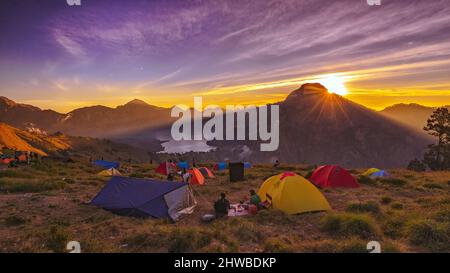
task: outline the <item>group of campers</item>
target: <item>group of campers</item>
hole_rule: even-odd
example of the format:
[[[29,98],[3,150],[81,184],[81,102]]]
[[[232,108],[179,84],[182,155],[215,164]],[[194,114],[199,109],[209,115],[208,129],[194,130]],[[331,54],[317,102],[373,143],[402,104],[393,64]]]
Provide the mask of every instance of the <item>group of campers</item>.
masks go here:
[[[11,167],[16,167],[20,164],[30,164],[34,162],[40,161],[40,155],[34,152],[26,151],[19,151],[8,149],[3,149],[0,153],[0,165]]]
[[[249,211],[249,214],[256,214],[258,210],[268,208],[270,205],[268,201],[262,202],[261,197],[253,189],[249,191],[249,195],[246,200],[239,202],[243,208]],[[226,194],[222,192],[218,200],[214,202],[214,207],[215,217],[220,218],[228,215],[229,210],[234,209],[229,201],[226,197]]]
[[[166,175],[166,180],[169,181],[181,180],[181,181],[186,183],[203,184],[205,177],[215,177],[209,169],[205,167],[197,168],[197,165],[194,159],[191,168],[188,162],[184,161],[180,161],[176,162],[171,159],[167,160],[167,161],[160,164],[155,171],[163,175]]]

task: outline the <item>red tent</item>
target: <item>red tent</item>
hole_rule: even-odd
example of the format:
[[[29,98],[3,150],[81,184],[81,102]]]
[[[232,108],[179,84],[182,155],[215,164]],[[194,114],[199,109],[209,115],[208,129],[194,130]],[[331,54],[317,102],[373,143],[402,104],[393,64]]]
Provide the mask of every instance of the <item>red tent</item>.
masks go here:
[[[174,171],[175,169],[176,171],[176,164],[167,162],[164,162],[160,164],[155,170],[156,173],[159,173],[164,175],[168,175],[169,171],[169,168],[172,167]]]
[[[16,160],[12,158],[6,158],[2,160],[0,160],[2,164],[9,165],[7,164],[11,164],[9,163]]]
[[[193,185],[203,185],[205,182],[204,176],[202,174],[199,169],[195,168],[193,168],[188,171],[191,175],[190,180],[190,184]]]
[[[333,187],[340,187],[355,188],[360,186],[356,180],[348,171],[343,168],[339,166],[333,165],[328,165],[324,166],[321,166],[314,171],[310,178],[311,181],[316,185],[322,188]]]

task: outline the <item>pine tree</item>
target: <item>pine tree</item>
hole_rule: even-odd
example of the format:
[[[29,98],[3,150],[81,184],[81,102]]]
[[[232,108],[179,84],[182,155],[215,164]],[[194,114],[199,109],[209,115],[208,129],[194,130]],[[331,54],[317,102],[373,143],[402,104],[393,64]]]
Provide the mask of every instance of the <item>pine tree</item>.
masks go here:
[[[439,143],[435,144],[429,145],[428,150],[424,156],[424,162],[430,169],[435,170],[440,170],[449,169],[450,167],[449,160],[450,162],[450,151],[449,147],[450,139],[450,114],[447,108],[437,108],[433,113],[427,121],[427,125],[423,129],[428,132],[429,135],[437,137]]]

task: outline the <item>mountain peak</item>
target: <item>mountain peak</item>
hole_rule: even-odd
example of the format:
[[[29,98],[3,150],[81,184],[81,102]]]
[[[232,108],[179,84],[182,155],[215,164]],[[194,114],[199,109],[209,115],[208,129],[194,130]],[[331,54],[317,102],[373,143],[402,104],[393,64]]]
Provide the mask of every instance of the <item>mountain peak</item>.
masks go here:
[[[297,99],[304,95],[317,95],[326,94],[328,93],[328,89],[321,84],[319,83],[305,83],[299,88],[290,93],[286,99],[286,101],[292,100],[293,99]]]
[[[319,83],[305,83],[298,89],[297,90],[305,92],[308,91],[324,92],[328,92],[328,90],[326,87]]]
[[[17,104],[15,102],[11,100],[6,97],[2,96],[0,96],[0,102],[9,106],[13,106]]]
[[[138,99],[134,99],[125,104],[126,106],[130,106],[132,105],[137,106],[135,105],[144,106],[148,106],[149,104],[142,100]]]

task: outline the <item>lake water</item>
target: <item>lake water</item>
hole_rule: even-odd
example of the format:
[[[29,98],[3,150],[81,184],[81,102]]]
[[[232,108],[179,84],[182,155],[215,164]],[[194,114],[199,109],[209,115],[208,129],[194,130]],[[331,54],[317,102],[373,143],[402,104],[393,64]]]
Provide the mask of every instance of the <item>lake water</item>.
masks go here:
[[[216,149],[216,147],[210,146],[208,145],[206,140],[200,140],[202,141],[194,140],[180,140],[182,141],[169,140],[169,141],[162,143],[161,146],[163,147],[163,151],[160,151],[160,153],[177,153],[198,152],[205,152],[212,151]]]

